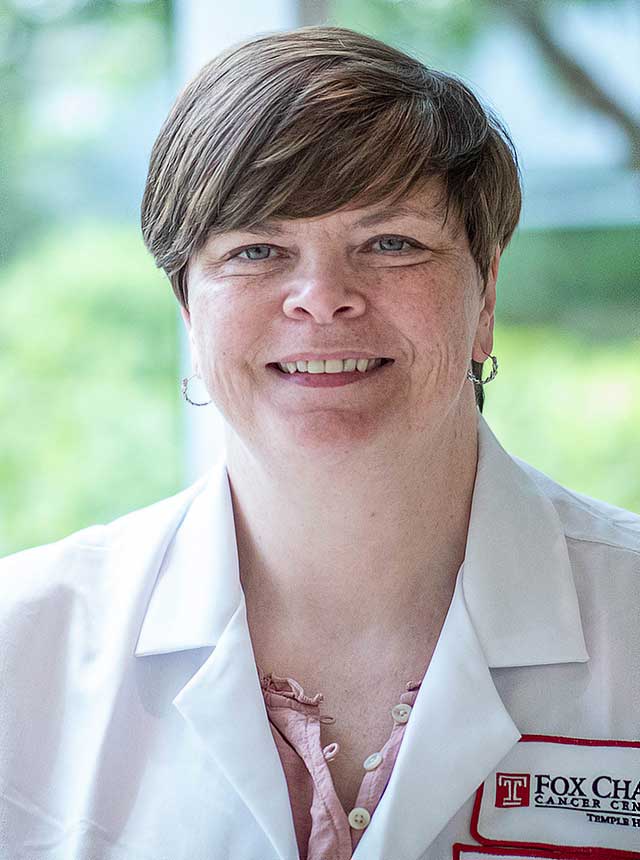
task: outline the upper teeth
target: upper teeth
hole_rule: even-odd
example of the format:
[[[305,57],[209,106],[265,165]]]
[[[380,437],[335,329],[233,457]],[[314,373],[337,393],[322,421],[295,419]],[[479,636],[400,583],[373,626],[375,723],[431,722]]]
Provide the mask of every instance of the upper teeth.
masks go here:
[[[285,372],[293,373],[297,371],[299,372],[318,373],[337,373],[357,370],[364,372],[371,368],[379,366],[383,360],[382,358],[369,359],[362,358],[360,359],[353,359],[313,360],[309,361],[301,360],[294,362],[278,363],[278,367]]]

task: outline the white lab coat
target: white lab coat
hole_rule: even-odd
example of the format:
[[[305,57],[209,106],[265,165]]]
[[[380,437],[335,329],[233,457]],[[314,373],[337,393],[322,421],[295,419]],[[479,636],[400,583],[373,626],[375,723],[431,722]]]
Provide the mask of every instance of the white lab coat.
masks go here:
[[[239,573],[231,499],[223,453],[214,467],[185,491],[102,525],[91,526],[53,543],[26,550],[0,560],[0,860],[299,860],[285,779],[269,725],[251,645]],[[640,734],[640,516],[565,489],[502,448],[479,412],[479,459],[465,558],[438,645],[416,700],[390,781],[353,856],[357,860],[450,860],[454,841],[472,843],[469,825],[474,792],[525,733],[636,740]]]

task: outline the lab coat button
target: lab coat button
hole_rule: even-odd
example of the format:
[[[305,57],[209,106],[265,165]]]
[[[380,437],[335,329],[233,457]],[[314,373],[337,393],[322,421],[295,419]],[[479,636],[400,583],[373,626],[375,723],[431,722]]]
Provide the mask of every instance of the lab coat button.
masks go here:
[[[357,807],[352,809],[348,816],[349,823],[352,828],[358,830],[364,829],[370,823],[370,814],[367,809],[361,807]]]
[[[395,722],[402,724],[407,722],[412,709],[411,705],[407,704],[398,704],[391,710],[391,714]]]
[[[365,759],[363,766],[366,771],[371,771],[377,768],[381,763],[383,759],[382,755],[378,752],[375,752]]]

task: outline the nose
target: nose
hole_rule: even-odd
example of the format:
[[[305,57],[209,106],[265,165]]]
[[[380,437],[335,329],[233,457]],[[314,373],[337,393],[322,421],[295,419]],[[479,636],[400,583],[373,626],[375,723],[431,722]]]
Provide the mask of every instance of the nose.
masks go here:
[[[366,305],[365,298],[354,274],[341,271],[338,266],[326,267],[319,265],[299,276],[291,286],[283,303],[283,310],[286,315],[295,319],[311,318],[319,324],[330,324],[338,314],[345,318],[357,317],[364,313]]]

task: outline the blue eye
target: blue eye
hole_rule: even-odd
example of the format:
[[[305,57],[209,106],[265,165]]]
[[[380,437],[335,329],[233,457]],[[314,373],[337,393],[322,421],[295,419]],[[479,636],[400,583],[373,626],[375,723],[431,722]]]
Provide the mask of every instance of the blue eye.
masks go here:
[[[238,256],[238,257],[242,254],[251,252],[257,249],[267,249],[267,252],[271,250],[271,245],[254,245],[243,249],[234,256]],[[260,261],[269,259],[269,256],[255,257],[249,256],[242,259],[255,260]]]
[[[381,243],[385,243],[389,242],[394,243],[398,243],[401,245],[405,244],[413,247],[417,247],[414,243],[400,237],[389,236],[385,236],[374,240],[372,244]],[[402,248],[383,248],[383,250],[394,252],[395,251],[402,252]]]

